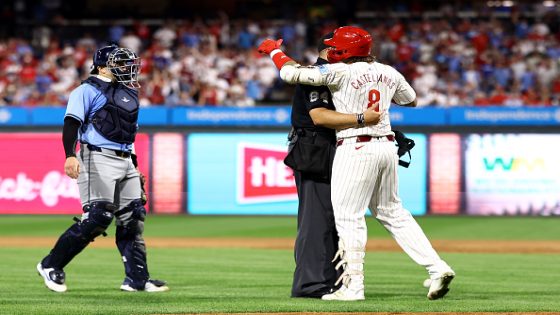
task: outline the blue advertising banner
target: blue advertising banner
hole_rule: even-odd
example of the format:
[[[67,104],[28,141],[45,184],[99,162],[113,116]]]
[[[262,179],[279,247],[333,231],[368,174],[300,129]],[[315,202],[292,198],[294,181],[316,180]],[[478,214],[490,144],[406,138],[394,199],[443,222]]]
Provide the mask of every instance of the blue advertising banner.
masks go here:
[[[31,123],[34,125],[63,125],[64,115],[66,111],[66,107],[38,107],[31,110]],[[139,114],[139,125],[166,125],[168,122],[168,108],[151,107],[149,108],[141,108]]]
[[[7,125],[27,125],[29,122],[29,116],[28,118],[29,113],[27,109],[15,107],[2,107],[0,110],[0,126]]]
[[[42,126],[51,125],[63,125],[64,115],[66,111],[66,107],[37,107],[32,110],[31,115],[31,124],[36,125],[44,125]]]
[[[168,112],[169,112],[168,108],[162,107],[142,107],[139,112],[138,123],[141,127],[144,125],[168,125]]]
[[[180,107],[171,109],[171,124],[176,125],[201,126],[290,126],[291,107],[287,106],[275,106],[273,107],[239,108],[217,107],[204,107],[200,108]]]
[[[560,124],[560,108],[517,108],[495,107],[478,108],[474,107],[459,107],[450,109],[429,107],[417,108],[410,108],[393,105],[390,110],[391,125],[400,126],[441,126],[464,125],[527,126],[552,126]],[[139,125],[162,126],[166,125],[185,126],[230,127],[250,127],[254,126],[267,127],[290,127],[291,106],[272,106],[247,108],[225,107],[207,107],[144,107],[140,110],[139,119]],[[30,109],[14,107],[0,109],[0,125],[28,125],[51,126],[62,125],[65,107],[39,107]]]
[[[418,125],[446,125],[446,110],[441,108],[413,108],[401,107],[397,105],[392,105],[389,111],[390,114],[391,124],[396,126],[401,125],[415,126]]]
[[[556,125],[560,124],[560,109],[554,108],[509,108],[499,107],[477,108],[466,108],[453,108],[449,110],[448,124],[451,125]]]
[[[231,133],[195,133],[189,135],[187,141],[187,210],[190,214],[217,215],[297,215],[297,193],[292,171],[282,163],[287,151],[286,133],[253,134]],[[399,167],[399,178],[401,198],[405,207],[415,215],[426,214],[427,144],[426,136],[421,134],[406,134],[416,142],[411,166],[407,169]]]

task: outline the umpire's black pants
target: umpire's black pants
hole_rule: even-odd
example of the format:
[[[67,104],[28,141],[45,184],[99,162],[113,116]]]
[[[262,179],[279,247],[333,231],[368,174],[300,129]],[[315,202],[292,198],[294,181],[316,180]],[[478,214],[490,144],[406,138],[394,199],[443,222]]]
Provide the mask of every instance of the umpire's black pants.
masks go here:
[[[292,297],[319,297],[333,288],[339,273],[334,269],[335,265],[331,262],[338,248],[338,239],[331,200],[330,179],[321,179],[311,174],[294,171],[299,200],[298,215],[298,230],[295,248],[295,256],[296,268],[294,274],[292,290]]]

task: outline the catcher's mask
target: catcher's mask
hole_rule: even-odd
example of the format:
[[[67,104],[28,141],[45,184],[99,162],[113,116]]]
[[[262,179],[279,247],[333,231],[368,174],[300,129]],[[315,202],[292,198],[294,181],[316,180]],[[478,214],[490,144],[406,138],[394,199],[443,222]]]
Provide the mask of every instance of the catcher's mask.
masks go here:
[[[117,48],[110,52],[106,65],[116,79],[116,81],[130,88],[139,88],[138,76],[140,71],[140,58],[131,50],[127,48]]]

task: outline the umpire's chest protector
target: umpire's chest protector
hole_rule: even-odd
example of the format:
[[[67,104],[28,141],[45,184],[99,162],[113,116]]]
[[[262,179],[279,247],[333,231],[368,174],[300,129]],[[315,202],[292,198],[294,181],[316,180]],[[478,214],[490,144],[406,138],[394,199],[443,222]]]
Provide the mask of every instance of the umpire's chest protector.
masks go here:
[[[98,132],[107,139],[111,141],[123,144],[131,144],[135,141],[135,137],[138,129],[137,125],[139,109],[138,92],[122,85],[103,81],[95,77],[90,77],[83,82],[93,86],[99,90],[107,99],[107,103],[94,113],[91,123]]]

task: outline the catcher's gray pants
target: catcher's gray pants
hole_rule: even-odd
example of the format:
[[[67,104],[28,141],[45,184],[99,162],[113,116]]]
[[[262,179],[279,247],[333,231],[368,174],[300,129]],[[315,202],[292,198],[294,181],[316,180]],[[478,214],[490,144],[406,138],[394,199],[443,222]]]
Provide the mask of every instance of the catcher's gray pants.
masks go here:
[[[131,158],[118,157],[112,150],[105,149],[101,152],[91,150],[87,148],[87,145],[82,144],[78,157],[80,164],[80,173],[77,181],[79,188],[82,207],[94,201],[107,201],[112,203],[116,206],[117,210],[121,210],[133,201],[141,198],[141,185],[139,175],[132,162]],[[119,224],[119,218],[117,218],[117,224]]]

